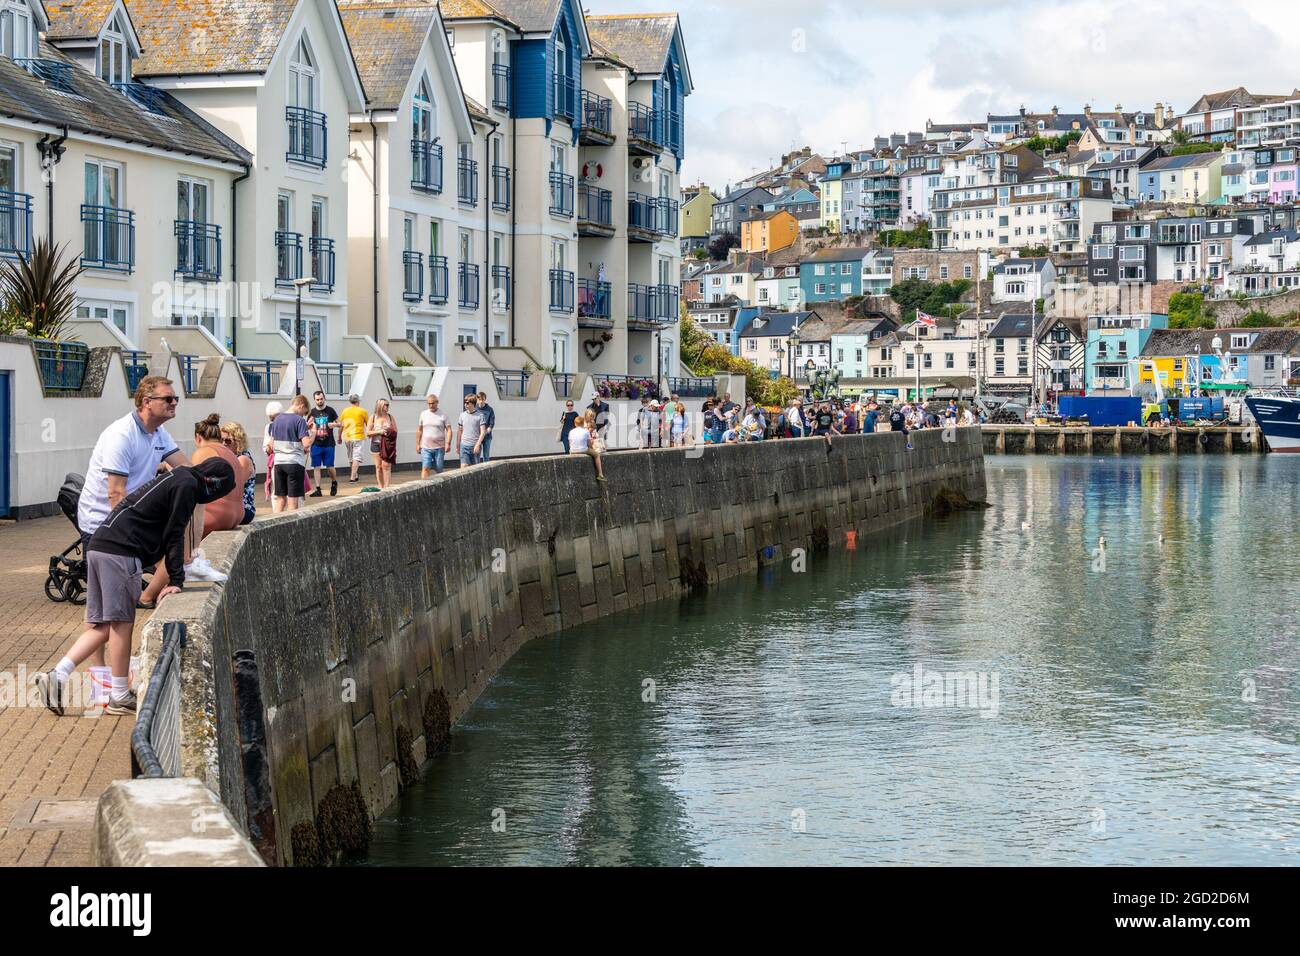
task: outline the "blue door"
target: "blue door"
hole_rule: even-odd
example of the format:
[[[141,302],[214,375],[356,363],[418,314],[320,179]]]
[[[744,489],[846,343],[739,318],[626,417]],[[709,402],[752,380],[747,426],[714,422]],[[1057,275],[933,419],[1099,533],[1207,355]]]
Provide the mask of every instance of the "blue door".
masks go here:
[[[9,483],[9,466],[11,455],[12,427],[11,416],[11,372],[0,371],[0,517],[7,517],[10,509]]]

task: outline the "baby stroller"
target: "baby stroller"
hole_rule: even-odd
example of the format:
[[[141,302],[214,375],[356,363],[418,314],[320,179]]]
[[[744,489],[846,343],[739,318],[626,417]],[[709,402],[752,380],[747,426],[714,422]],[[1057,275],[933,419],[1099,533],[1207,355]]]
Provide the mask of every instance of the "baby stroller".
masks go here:
[[[69,602],[75,605],[85,604],[86,564],[81,533],[77,521],[79,499],[84,485],[84,476],[69,472],[57,496],[57,502],[61,510],[78,531],[78,538],[60,554],[50,558],[49,572],[45,585],[45,592],[48,598],[55,602]]]

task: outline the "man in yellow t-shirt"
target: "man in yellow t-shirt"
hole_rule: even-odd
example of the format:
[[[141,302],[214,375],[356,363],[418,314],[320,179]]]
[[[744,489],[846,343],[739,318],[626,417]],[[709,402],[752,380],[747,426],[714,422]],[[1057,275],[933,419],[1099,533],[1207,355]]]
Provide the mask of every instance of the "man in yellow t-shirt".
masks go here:
[[[343,426],[342,436],[351,464],[351,474],[350,481],[354,483],[358,481],[358,473],[367,444],[366,433],[369,417],[367,412],[360,404],[360,397],[353,393],[349,398],[349,406],[338,417]]]

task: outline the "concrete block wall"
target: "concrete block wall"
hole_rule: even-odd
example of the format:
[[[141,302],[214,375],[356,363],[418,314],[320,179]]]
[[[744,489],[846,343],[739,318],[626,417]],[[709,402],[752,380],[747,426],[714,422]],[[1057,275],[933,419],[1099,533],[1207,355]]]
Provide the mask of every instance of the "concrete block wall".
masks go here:
[[[944,487],[983,501],[985,484],[980,431],[974,428],[914,433],[909,451],[901,434],[838,437],[829,451],[820,438],[709,448],[694,459],[680,449],[606,455],[606,483],[598,483],[586,457],[550,457],[501,462],[256,523],[249,531],[210,536],[204,547],[231,574],[228,584],[201,600],[164,604],[149,632],[177,614],[190,624],[183,665],[182,771],[211,785],[270,863],[293,863],[292,828],[315,818],[330,791],[357,783],[369,817],[383,813],[436,743],[426,738],[465,713],[489,680],[524,642],[653,601],[681,597],[705,579],[710,586],[802,548],[841,547],[849,530],[860,536],[924,514]],[[426,723],[426,707],[437,713],[444,694],[443,725]]]

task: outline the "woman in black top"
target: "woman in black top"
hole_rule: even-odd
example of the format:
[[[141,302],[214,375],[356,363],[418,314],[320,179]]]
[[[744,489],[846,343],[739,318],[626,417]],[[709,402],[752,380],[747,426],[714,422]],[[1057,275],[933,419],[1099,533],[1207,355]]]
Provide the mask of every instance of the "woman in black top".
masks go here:
[[[571,401],[566,401],[566,410],[562,415],[559,439],[563,447],[565,456],[570,453],[569,435],[570,431],[574,428],[579,417],[578,413],[574,409],[574,403]]]

